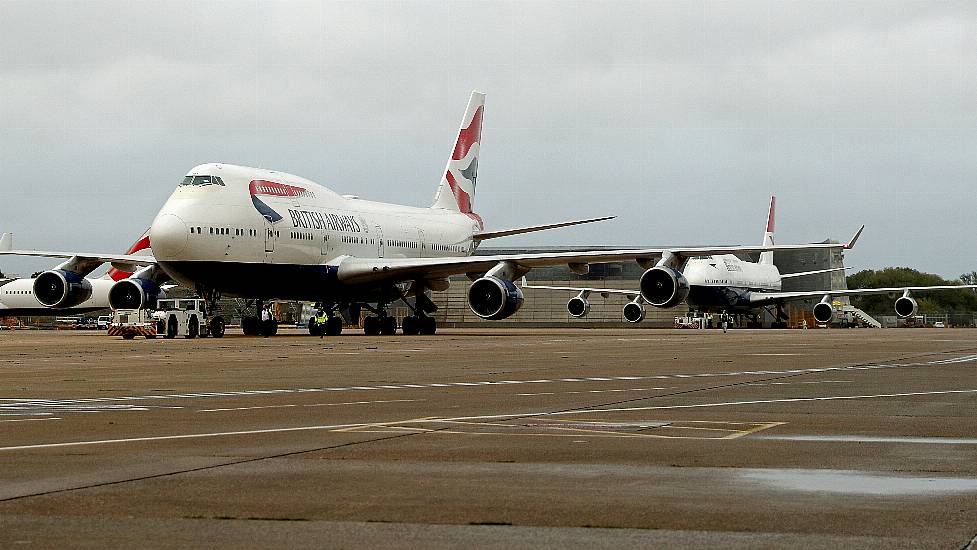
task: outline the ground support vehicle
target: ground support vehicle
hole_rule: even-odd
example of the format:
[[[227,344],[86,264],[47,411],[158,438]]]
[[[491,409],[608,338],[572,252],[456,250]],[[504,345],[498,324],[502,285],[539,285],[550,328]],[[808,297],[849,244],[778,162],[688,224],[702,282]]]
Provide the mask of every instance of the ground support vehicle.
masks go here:
[[[158,301],[157,309],[153,315],[156,323],[156,330],[166,338],[171,339],[180,336],[190,339],[192,338],[212,336],[216,338],[223,337],[225,330],[225,321],[220,315],[211,317],[205,300],[196,298],[189,299],[167,299]]]
[[[148,339],[154,339],[157,335],[157,324],[150,311],[145,309],[120,309],[115,311],[107,330],[108,336],[119,336],[127,340],[135,338],[137,336],[142,336]]]

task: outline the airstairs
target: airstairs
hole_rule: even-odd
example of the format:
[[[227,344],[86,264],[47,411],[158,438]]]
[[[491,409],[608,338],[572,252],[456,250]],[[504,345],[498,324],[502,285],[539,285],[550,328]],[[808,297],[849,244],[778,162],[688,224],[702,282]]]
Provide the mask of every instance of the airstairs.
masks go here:
[[[854,319],[874,328],[882,328],[882,324],[874,318],[862,310],[850,305],[846,305],[841,308],[843,312],[851,315]]]

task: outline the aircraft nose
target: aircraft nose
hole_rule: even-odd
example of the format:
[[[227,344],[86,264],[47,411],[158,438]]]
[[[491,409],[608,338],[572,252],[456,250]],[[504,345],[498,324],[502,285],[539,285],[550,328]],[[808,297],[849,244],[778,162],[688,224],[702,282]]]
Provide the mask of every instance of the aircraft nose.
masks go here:
[[[157,259],[165,261],[178,259],[179,255],[184,252],[187,247],[189,232],[189,228],[182,218],[173,214],[162,214],[154,220],[150,230],[150,240],[154,255]]]

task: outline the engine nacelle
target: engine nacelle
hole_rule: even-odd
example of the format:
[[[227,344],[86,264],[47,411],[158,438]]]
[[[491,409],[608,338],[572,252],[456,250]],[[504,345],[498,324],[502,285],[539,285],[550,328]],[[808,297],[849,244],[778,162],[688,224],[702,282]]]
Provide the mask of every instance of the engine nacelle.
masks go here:
[[[581,295],[579,295],[570,299],[567,304],[567,311],[571,316],[579,318],[586,316],[590,311],[591,306],[588,300]]]
[[[818,323],[825,324],[829,324],[834,320],[835,312],[834,308],[830,302],[822,301],[815,305],[813,309],[813,316]]]
[[[110,288],[108,297],[110,306],[113,310],[124,309],[143,309],[155,307],[157,300],[161,297],[162,291],[156,283],[144,279],[130,278],[118,281]]]
[[[639,323],[645,319],[645,308],[637,301],[633,301],[626,304],[623,308],[623,316],[628,323]]]
[[[92,287],[90,282],[83,276],[75,272],[63,270],[51,270],[41,274],[35,279],[33,287],[34,295],[42,305],[52,308],[68,308],[76,306],[88,300],[92,295]]]
[[[495,277],[485,276],[473,282],[468,291],[468,298],[470,309],[479,317],[490,320],[501,320],[509,317],[520,309],[524,301],[524,296],[521,290],[511,281]]]
[[[907,318],[915,315],[918,308],[917,302],[912,298],[908,296],[902,296],[895,301],[895,311],[900,318]]]
[[[688,281],[682,273],[669,267],[657,266],[648,270],[641,276],[639,286],[642,298],[655,307],[666,308],[674,307],[684,301],[688,296],[690,289]]]

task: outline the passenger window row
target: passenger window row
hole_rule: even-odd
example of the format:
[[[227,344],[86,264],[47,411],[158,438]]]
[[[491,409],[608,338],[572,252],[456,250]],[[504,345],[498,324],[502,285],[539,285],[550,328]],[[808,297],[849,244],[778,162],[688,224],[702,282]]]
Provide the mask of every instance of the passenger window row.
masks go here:
[[[258,231],[254,229],[228,228],[219,228],[209,227],[208,229],[210,235],[231,235],[233,230],[233,236],[243,236],[258,237]],[[190,228],[190,233],[202,235],[203,233],[202,227],[197,226]]]

